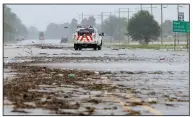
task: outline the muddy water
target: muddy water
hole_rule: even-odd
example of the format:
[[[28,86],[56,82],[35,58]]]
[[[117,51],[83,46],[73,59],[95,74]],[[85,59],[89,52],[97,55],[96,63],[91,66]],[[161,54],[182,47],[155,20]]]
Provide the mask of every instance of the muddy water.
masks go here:
[[[27,41],[15,46],[5,46],[4,52],[4,56],[9,57],[3,60],[10,61],[10,57],[12,59],[16,56],[40,56],[55,57],[59,56],[72,57],[76,57],[77,61],[81,57],[102,57],[100,61],[92,60],[80,60],[74,64],[74,61],[62,62],[50,62],[42,64],[38,63],[32,64],[30,65],[37,66],[44,66],[53,68],[68,69],[82,69],[98,71],[110,71],[110,75],[109,80],[117,85],[125,88],[129,88],[133,89],[133,94],[142,100],[146,101],[150,98],[156,98],[159,103],[151,105],[156,109],[165,115],[189,115],[189,55],[186,51],[178,52],[172,52],[153,50],[131,49],[132,50],[124,49],[114,50],[110,48],[103,48],[102,51],[94,51],[89,49],[81,51],[75,51],[72,49],[43,49],[32,47],[28,50],[31,50],[33,54],[26,52],[27,50],[23,45],[30,44],[30,41]],[[95,115],[126,115],[127,113],[123,110],[123,106],[118,106],[114,102],[110,102],[95,106],[96,110]],[[150,115],[153,114],[146,111],[140,106],[136,106],[132,109],[139,110],[142,115]],[[106,113],[103,113],[105,108],[112,104],[113,105],[109,107],[117,106],[116,111],[109,109],[105,110]],[[4,107],[4,113],[9,114],[15,114],[11,112],[10,107]],[[48,114],[48,112],[37,109],[36,114],[39,112],[39,114]],[[105,57],[114,58],[119,58],[115,61],[105,59]],[[86,97],[80,95],[79,93],[75,95],[81,97],[74,99],[78,100]],[[35,43],[45,44],[45,42],[40,42],[36,41]],[[50,44],[52,41],[48,42],[47,40],[46,44]],[[62,45],[57,42],[54,43],[57,45]],[[123,58],[133,58],[129,60]],[[63,44],[66,46],[73,46],[71,45],[67,45]],[[4,74],[6,77],[10,75]],[[70,111],[76,112],[76,110],[72,110]],[[127,101],[122,98],[119,99]],[[171,101],[165,101],[169,99]],[[24,47],[26,50],[24,52]]]

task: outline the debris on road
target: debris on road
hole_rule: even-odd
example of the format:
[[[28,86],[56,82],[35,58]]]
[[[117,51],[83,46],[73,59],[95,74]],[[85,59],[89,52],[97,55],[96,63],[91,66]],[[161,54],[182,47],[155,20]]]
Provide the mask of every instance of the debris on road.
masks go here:
[[[73,74],[68,74],[68,78],[74,78],[78,75]]]
[[[93,55],[92,51],[81,51],[81,53],[74,53],[70,47],[61,45],[54,45],[39,44],[35,49],[41,48],[45,49],[49,48],[58,51],[53,49],[64,49],[57,53],[46,51],[51,56],[43,56],[47,54],[39,51],[33,55],[36,55],[40,52],[42,53],[37,56],[31,56],[27,55],[25,56],[13,57],[5,54],[8,58],[4,57],[4,69],[7,68],[4,72],[4,95],[5,99],[11,101],[9,105],[13,106],[14,113],[16,113],[25,114],[22,110],[28,112],[28,109],[47,109],[48,111],[58,115],[139,115],[145,115],[172,113],[170,114],[187,113],[189,101],[188,68],[188,58],[187,54],[177,53],[181,56],[176,57],[169,52],[157,53],[159,51],[149,51],[140,49],[131,51],[127,50],[116,49],[113,54],[107,54],[113,51],[110,49],[106,48],[99,54],[97,50]],[[159,110],[161,105],[164,108],[169,106],[170,110]],[[181,108],[183,104],[184,110],[175,111],[176,107]],[[9,104],[5,103],[6,107]],[[125,55],[123,56],[116,56],[118,55]],[[168,60],[166,61],[159,61],[161,60]],[[90,65],[91,62],[94,65]],[[90,69],[88,70],[82,70],[84,69]]]
[[[155,98],[148,98],[148,103],[152,103],[150,104],[154,103],[158,103],[158,100]]]

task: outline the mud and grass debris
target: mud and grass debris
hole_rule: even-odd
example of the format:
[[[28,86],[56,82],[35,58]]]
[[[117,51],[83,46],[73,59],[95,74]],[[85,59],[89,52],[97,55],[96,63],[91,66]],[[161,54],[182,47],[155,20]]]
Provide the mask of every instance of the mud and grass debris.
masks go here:
[[[95,104],[98,104],[102,102],[101,100],[97,99],[90,99],[87,101]]]
[[[111,110],[113,108],[108,107],[104,107],[104,110]]]
[[[90,116],[94,111],[95,113],[95,108],[93,107],[84,107],[88,110],[87,111],[89,114]]]
[[[163,72],[161,71],[157,71],[150,73],[151,74],[163,74]]]
[[[174,104],[167,102],[165,104],[166,106],[170,106],[174,107]]]
[[[128,114],[125,114],[131,116],[136,115],[134,116],[138,115],[141,115],[140,111],[128,110]]]
[[[153,92],[149,92],[148,95],[156,95],[156,92],[152,91]]]
[[[114,48],[111,50],[120,50],[118,48]]]
[[[25,108],[30,109],[35,109],[35,105],[26,104],[21,102],[19,103],[15,102],[17,103],[13,103],[13,105],[16,105],[12,108],[16,109],[18,108],[22,108],[27,109]]]
[[[148,98],[147,102],[151,104],[155,104],[158,103],[158,100],[155,98]]]
[[[69,96],[64,96],[65,98],[61,99],[53,98],[57,97],[57,93],[51,92],[39,92],[38,89],[40,89],[42,85],[46,85],[50,86],[54,83],[58,84],[60,86],[61,84],[65,85],[74,84],[74,80],[78,81],[82,81],[84,76],[85,77],[91,77],[94,73],[95,72],[86,71],[68,70],[50,69],[45,67],[27,66],[24,64],[12,64],[11,67],[19,72],[18,78],[15,78],[10,81],[5,83],[4,86],[4,96],[13,103],[15,109],[22,108],[43,108],[58,111],[58,109],[63,109],[61,108],[70,109],[78,109],[80,106],[80,104],[69,104],[69,102],[64,99],[71,97]],[[76,79],[78,78],[68,79],[67,75],[71,73],[74,73],[80,76],[81,78]],[[58,77],[57,74],[64,74],[64,77]],[[25,104],[28,102],[34,103],[34,105]],[[45,98],[43,101],[40,99]],[[51,74],[54,72],[56,74]]]
[[[68,74],[68,78],[74,78],[78,75],[75,74]]]

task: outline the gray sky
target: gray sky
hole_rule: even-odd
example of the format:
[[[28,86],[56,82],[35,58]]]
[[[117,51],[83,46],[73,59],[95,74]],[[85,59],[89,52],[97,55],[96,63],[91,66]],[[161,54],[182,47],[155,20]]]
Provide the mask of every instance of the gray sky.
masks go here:
[[[131,11],[134,11],[130,13],[130,17],[139,10],[140,10],[140,5],[8,5],[12,10],[15,14],[16,13],[23,23],[25,25],[29,28],[30,26],[34,26],[38,28],[40,30],[44,31],[49,23],[54,23],[59,24],[66,22],[71,22],[71,18],[75,18],[80,22],[81,15],[82,11],[85,15],[100,15],[102,11],[103,12],[112,12],[112,14],[116,14],[117,17],[118,15],[118,8],[130,8]],[[163,5],[164,7],[166,6],[167,8],[163,8],[163,20],[169,19],[172,20],[176,20],[177,18],[177,5]],[[153,5],[153,7],[157,7],[158,8],[153,8],[153,14],[156,20],[160,23],[161,21],[161,6],[159,5]],[[179,11],[184,13],[184,15],[185,21],[189,21],[189,6],[187,5],[183,5],[183,7],[180,7]],[[143,5],[143,9],[148,10],[151,12],[151,8],[144,8],[146,7],[150,7],[150,5]],[[127,17],[128,13],[126,12],[125,13],[121,13],[121,17]],[[102,22],[100,17],[95,17],[98,23]],[[127,9],[122,9],[121,11],[127,11]],[[104,19],[108,17],[109,16],[104,16]]]

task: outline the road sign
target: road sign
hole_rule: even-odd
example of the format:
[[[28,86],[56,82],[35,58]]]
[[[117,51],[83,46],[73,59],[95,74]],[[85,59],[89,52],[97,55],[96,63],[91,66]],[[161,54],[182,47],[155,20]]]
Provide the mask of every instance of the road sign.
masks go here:
[[[189,22],[185,21],[173,21],[173,32],[181,32],[188,33],[190,30],[190,26]]]
[[[179,12],[178,15],[178,21],[184,21],[184,12]]]

